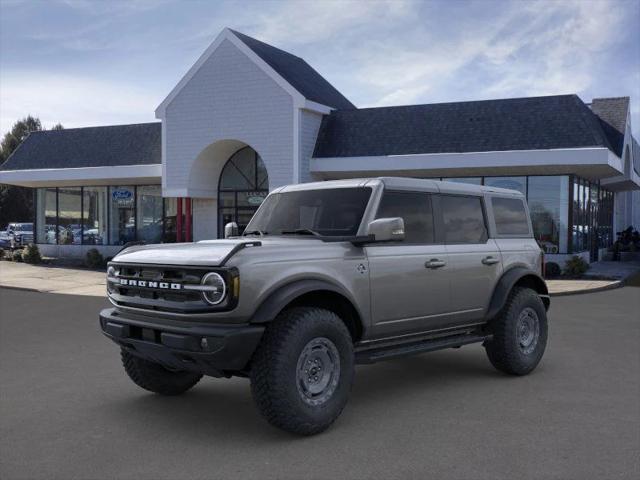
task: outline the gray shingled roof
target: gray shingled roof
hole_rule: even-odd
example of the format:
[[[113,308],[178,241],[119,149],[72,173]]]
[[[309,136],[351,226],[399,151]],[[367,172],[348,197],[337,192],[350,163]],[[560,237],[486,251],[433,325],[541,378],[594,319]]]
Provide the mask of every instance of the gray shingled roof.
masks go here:
[[[613,98],[597,98],[592,100],[591,107],[592,111],[598,116],[602,124],[602,127],[610,142],[615,152],[618,156],[622,156],[622,151],[624,144],[624,139],[626,128],[627,116],[629,109],[630,97],[615,97]]]
[[[161,164],[161,123],[155,122],[140,124],[107,126],[32,132],[0,168],[2,170],[19,170],[49,168],[68,168],[109,166]]]
[[[237,37],[307,99],[337,109],[355,109],[356,107],[323,77],[301,58],[236,31],[231,30]]]
[[[376,156],[433,153],[474,152],[595,147],[612,148],[596,116],[576,95],[553,96],[389,107],[372,108],[344,111],[334,111],[323,118],[316,145],[314,157],[326,157]]]

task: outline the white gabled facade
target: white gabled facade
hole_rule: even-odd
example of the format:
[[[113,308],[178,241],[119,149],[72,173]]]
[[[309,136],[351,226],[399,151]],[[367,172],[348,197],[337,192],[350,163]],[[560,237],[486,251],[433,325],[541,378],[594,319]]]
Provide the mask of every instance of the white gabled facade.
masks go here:
[[[267,169],[270,189],[310,179],[309,164],[322,114],[330,112],[330,108],[311,102],[306,99],[229,30],[225,28],[156,110],[156,115],[163,123],[162,166],[162,181],[163,195],[169,197],[189,197],[194,199],[194,240],[215,237],[219,177],[223,167],[231,155],[244,146],[250,146],[260,155]],[[206,222],[210,227],[202,227]]]

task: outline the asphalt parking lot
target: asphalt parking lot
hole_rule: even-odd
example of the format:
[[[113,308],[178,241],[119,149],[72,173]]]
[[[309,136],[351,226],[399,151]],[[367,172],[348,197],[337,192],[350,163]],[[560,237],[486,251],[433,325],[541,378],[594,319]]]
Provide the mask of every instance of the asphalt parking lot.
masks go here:
[[[333,428],[317,437],[299,438],[273,429],[261,419],[253,406],[247,381],[206,379],[182,397],[165,398],[146,393],[129,381],[120,365],[117,348],[100,335],[96,312],[108,303],[104,299],[0,289],[0,479],[146,479],[229,478],[328,479],[332,478],[577,479],[640,478],[640,287],[626,287],[618,290],[554,299],[550,319],[550,343],[540,368],[528,377],[510,378],[492,369],[481,347],[476,345],[358,368],[351,401]]]

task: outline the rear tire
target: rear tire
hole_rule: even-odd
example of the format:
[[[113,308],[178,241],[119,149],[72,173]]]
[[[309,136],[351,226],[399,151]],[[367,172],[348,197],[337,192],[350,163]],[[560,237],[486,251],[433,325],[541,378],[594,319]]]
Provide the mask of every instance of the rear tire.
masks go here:
[[[269,423],[283,430],[300,435],[316,434],[328,428],[340,414],[347,402],[354,376],[354,355],[351,335],[341,319],[331,311],[310,307],[297,307],[282,312],[267,328],[260,344],[253,357],[250,375],[252,394],[259,410]]]
[[[197,384],[202,377],[202,375],[196,373],[179,371],[171,371],[156,363],[135,356],[121,348],[121,356],[123,365],[126,372],[134,383],[144,389],[158,394],[170,396],[182,394]]]
[[[548,330],[546,310],[542,301],[536,292],[528,288],[515,287],[510,294],[505,306],[495,319],[490,322],[489,327],[493,338],[485,343],[486,352],[491,363],[497,369],[510,375],[526,375],[536,368],[542,357],[546,347]]]

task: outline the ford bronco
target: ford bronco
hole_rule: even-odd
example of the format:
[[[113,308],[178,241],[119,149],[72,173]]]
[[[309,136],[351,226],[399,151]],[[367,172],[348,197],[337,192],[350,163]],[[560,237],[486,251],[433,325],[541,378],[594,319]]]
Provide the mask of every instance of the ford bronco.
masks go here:
[[[300,184],[278,188],[268,195],[240,236],[234,223],[225,227],[228,238],[194,243],[127,247],[108,264],[107,293],[113,307],[99,313],[102,332],[120,346],[123,365],[131,380],[144,389],[164,395],[179,395],[196,385],[203,375],[217,377],[248,376],[257,408],[270,423],[289,432],[308,435],[325,430],[344,409],[353,382],[355,365],[477,343],[482,344],[493,367],[510,375],[523,375],[532,371],[541,360],[547,340],[548,291],[541,274],[543,255],[534,238],[528,208],[523,195],[511,190],[408,178],[377,178]]]

